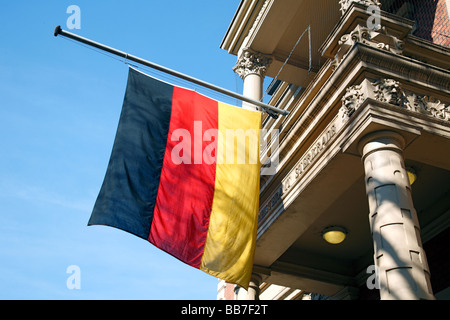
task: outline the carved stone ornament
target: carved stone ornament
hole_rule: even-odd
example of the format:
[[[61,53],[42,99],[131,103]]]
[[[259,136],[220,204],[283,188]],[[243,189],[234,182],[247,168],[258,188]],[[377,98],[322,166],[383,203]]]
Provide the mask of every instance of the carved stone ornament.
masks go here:
[[[248,74],[257,74],[262,77],[264,77],[268,66],[272,62],[272,58],[269,57],[260,53],[254,52],[249,50],[245,50],[239,59],[236,65],[233,69],[243,80]]]
[[[344,95],[342,99],[342,107],[340,111],[342,115],[342,117],[347,118],[351,117],[352,115],[356,110],[362,103],[366,98],[366,96],[363,92],[363,86],[361,85],[356,85],[346,89],[346,93]]]
[[[359,3],[368,6],[375,5],[379,7],[381,7],[381,4],[379,0],[340,0],[339,3],[341,6],[340,10],[343,16],[353,2]]]
[[[338,125],[339,121],[332,121],[327,127],[311,145],[301,157],[290,171],[283,179],[280,186],[262,203],[259,213],[259,221],[262,222],[266,216],[270,215],[270,213],[280,208],[280,205],[287,194],[293,190],[295,185],[299,183],[299,182],[312,167],[328,147],[336,135],[339,129]]]
[[[361,25],[357,25],[355,29],[350,33],[342,36],[338,43],[340,47],[336,54],[332,65],[335,70],[348,53],[355,43],[361,43],[373,47],[401,55],[403,52],[405,46],[403,41],[396,37],[389,34],[385,27],[383,27],[378,30],[370,29]]]
[[[384,102],[398,106],[403,106],[404,104],[406,95],[400,86],[399,82],[392,79],[383,79],[372,83],[374,89],[373,91],[375,99],[379,101]]]
[[[406,96],[407,101],[404,106],[409,110],[413,111],[427,114],[441,120],[450,121],[450,105],[446,105],[439,100],[434,97],[429,96],[425,95],[417,95],[413,93]]]
[[[359,85],[355,85],[347,88],[342,100],[342,106],[339,112],[342,120],[347,121],[367,98],[397,106],[415,112],[427,115],[441,120],[450,121],[450,114],[449,105],[446,105],[434,97],[426,95],[417,95],[414,93],[403,89],[401,85],[398,81],[391,79],[383,79],[373,82],[371,82],[366,79]]]

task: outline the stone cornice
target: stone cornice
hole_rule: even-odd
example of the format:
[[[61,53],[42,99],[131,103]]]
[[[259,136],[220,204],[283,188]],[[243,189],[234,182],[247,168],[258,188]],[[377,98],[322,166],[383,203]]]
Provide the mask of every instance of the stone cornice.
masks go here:
[[[254,31],[254,29],[261,19],[262,11],[267,7],[269,0],[260,0],[256,1],[252,0],[243,0],[239,5],[232,22],[229,27],[221,43],[220,48],[227,50],[230,54],[239,55],[239,50],[246,44],[243,44],[246,40],[249,34]]]
[[[450,75],[450,71],[429,64],[415,59],[390,52],[380,48],[370,48],[373,47],[358,42],[353,48],[358,51],[360,61],[364,63],[365,68],[375,73],[383,73],[388,76],[398,79],[404,79],[409,82],[415,82],[417,86],[422,86],[426,88],[442,91],[443,94],[450,94],[450,84],[449,79]]]

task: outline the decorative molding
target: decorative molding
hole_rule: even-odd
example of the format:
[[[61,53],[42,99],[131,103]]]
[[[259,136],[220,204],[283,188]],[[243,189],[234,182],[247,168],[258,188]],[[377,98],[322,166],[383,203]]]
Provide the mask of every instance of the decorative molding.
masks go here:
[[[264,78],[268,65],[269,66],[272,61],[272,58],[266,55],[253,51],[249,49],[245,49],[242,54],[233,70],[235,72],[243,79],[250,74],[256,74]]]
[[[267,217],[269,213],[275,210],[276,206],[280,204],[282,199],[283,191],[283,187],[281,184],[272,194],[267,201],[265,201],[263,205],[260,207],[258,219],[259,224]]]
[[[383,79],[373,82],[371,82],[366,79],[359,85],[355,85],[347,88],[342,100],[342,106],[339,112],[340,117],[345,123],[368,97],[377,101],[387,103],[411,111],[427,115],[445,121],[450,121],[450,113],[449,106],[443,103],[435,97],[427,95],[417,95],[416,93],[403,89],[402,85],[397,81],[392,79]]]
[[[267,11],[271,6],[274,1],[275,0],[265,0],[259,12],[250,29],[241,46],[241,47],[238,52],[238,56],[241,56],[243,50],[245,50],[248,46],[249,40],[253,37],[255,32],[262,21],[263,17],[265,16]],[[270,7],[269,5],[270,2]]]
[[[357,109],[363,102],[366,98],[366,94],[363,91],[363,85],[355,85],[346,89],[346,93],[344,95],[342,99],[342,106],[339,112],[340,118],[345,119],[350,118]]]
[[[406,102],[405,107],[409,110],[426,114],[441,120],[450,121],[450,112],[449,107],[450,105],[446,105],[439,100],[434,97],[426,95],[418,95],[411,93],[406,96]]]
[[[340,0],[339,3],[341,6],[340,10],[343,16],[346,12],[354,2],[359,3],[366,6],[370,6],[374,5],[380,7],[381,9],[381,4],[379,0]]]
[[[291,190],[310,168],[323,152],[340,128],[341,124],[340,119],[335,118],[321,134],[301,157],[288,174],[285,176],[280,185],[269,197],[260,208],[259,216],[259,220],[261,223],[269,213],[275,210],[287,193]]]
[[[346,56],[355,43],[362,43],[375,48],[380,49],[400,55],[402,55],[405,47],[404,41],[388,33],[387,29],[383,27],[378,30],[370,29],[361,25],[357,25],[355,29],[351,32],[342,36],[338,42],[340,47],[335,56],[332,66],[335,70],[337,67]]]

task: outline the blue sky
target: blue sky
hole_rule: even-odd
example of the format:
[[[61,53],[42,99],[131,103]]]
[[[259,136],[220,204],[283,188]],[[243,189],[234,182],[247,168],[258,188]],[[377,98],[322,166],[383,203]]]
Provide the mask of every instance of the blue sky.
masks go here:
[[[105,174],[117,126],[127,79],[127,66],[122,62],[53,34],[54,27],[58,25],[67,30],[233,91],[242,91],[242,82],[232,70],[237,58],[218,47],[239,4],[239,0],[105,1],[20,0],[3,2],[0,14],[0,270],[0,299],[216,299],[218,279],[185,264],[157,249],[147,242],[117,229],[99,226],[87,227],[87,222]],[[68,30],[66,23],[69,15],[65,10],[73,4],[81,8],[81,30]],[[66,282],[70,274],[65,272],[71,264],[80,267],[80,289],[68,289]],[[187,87],[195,87],[161,75],[164,80]],[[199,90],[212,97],[230,103],[224,98]],[[154,72],[144,69],[149,74],[159,76]]]

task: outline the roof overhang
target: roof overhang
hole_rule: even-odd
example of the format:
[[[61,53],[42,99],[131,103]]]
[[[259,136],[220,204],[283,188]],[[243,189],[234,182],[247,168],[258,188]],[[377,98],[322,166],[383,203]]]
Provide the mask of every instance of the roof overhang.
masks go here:
[[[285,0],[281,1],[269,0],[242,0],[228,29],[220,47],[230,53],[239,57],[245,49],[271,56],[273,61],[267,70],[266,75],[275,78],[278,74],[278,79],[301,86],[306,86],[311,79],[325,61],[319,49],[341,16],[338,1],[320,0]],[[310,39],[308,32],[304,32],[310,27]]]

